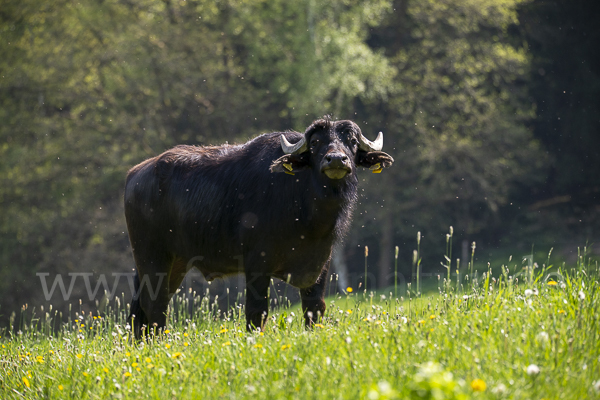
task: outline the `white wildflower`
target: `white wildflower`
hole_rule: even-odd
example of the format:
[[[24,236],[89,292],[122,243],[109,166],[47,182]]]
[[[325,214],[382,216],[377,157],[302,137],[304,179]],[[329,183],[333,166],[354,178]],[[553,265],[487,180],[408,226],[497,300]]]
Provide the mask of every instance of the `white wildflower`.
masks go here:
[[[579,291],[578,296],[580,300],[584,300],[585,298],[585,293],[583,291]]]
[[[533,376],[537,375],[540,373],[540,369],[537,365],[533,364],[531,364],[527,367],[526,371],[528,375]]]
[[[524,293],[526,297],[528,297],[532,295],[533,293],[534,292],[530,289],[526,289]]]
[[[507,386],[502,383],[500,383],[491,390],[493,394],[497,395],[501,395],[505,393],[507,390]]]
[[[543,342],[547,342],[549,339],[549,335],[545,331],[541,331],[537,336],[538,341]]]

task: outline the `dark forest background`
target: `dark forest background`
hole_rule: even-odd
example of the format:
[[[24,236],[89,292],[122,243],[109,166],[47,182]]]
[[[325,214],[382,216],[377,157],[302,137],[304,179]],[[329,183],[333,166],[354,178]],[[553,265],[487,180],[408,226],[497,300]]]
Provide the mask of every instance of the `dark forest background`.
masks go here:
[[[368,244],[372,288],[389,286],[395,246],[399,246],[399,270],[409,278],[418,231],[422,233],[423,272],[438,271],[444,258],[448,228],[453,226],[453,259],[469,257],[474,240],[483,265],[495,250],[530,252],[532,244],[547,251],[552,246],[566,255],[578,246],[598,242],[600,222],[600,3],[591,1],[496,0],[300,0],[293,2],[278,0],[127,0],[75,1],[3,0],[0,11],[0,314],[5,316],[25,305],[46,305],[38,274],[47,274],[50,285],[57,274],[79,273],[108,274],[131,271],[133,265],[123,215],[122,200],[125,174],[131,166],[176,144],[213,144],[242,142],[260,133],[290,129],[302,131],[311,121],[328,113],[337,119],[354,119],[371,140],[380,130],[385,134],[384,150],[396,159],[394,166],[380,174],[361,173],[362,193],[351,232],[340,253],[348,268],[350,285],[358,281],[364,268],[363,247]],[[56,308],[65,307],[62,297],[56,294],[51,300]],[[82,280],[73,292],[83,298]]]

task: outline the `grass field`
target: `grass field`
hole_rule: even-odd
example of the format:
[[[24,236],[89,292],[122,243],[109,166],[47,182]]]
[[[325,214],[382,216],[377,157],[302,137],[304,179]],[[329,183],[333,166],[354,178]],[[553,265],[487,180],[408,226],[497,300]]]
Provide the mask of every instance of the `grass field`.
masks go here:
[[[59,333],[51,333],[52,313],[24,325],[18,334],[3,333],[0,339],[0,398],[70,398],[79,399],[136,398],[179,399],[183,398],[322,399],[352,398],[381,399],[462,399],[466,398],[559,399],[600,398],[600,294],[598,290],[599,265],[582,254],[576,266],[549,269],[547,265],[528,264],[524,270],[519,263],[508,263],[496,277],[486,273],[461,285],[441,283],[437,291],[417,297],[412,294],[397,299],[389,295],[351,292],[328,298],[326,318],[312,330],[305,329],[298,307],[272,310],[265,332],[248,334],[244,329],[243,308],[237,307],[227,316],[216,316],[214,307],[206,302],[197,303],[193,314],[173,313],[168,331],[162,336],[146,342],[132,342],[124,318],[127,309],[117,307],[102,317],[86,315],[63,326]]]

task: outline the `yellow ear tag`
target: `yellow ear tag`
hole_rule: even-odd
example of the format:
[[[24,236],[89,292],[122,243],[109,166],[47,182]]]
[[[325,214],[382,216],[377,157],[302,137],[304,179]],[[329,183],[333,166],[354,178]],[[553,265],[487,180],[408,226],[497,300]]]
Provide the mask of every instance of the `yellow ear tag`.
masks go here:
[[[382,168],[380,163],[377,163],[370,167],[370,171],[371,169],[373,173],[382,173],[380,172],[384,169]]]
[[[295,174],[295,173],[287,171],[284,171],[286,174],[294,176]]]
[[[288,163],[283,163],[283,167],[289,171],[292,172],[293,170],[292,164]]]

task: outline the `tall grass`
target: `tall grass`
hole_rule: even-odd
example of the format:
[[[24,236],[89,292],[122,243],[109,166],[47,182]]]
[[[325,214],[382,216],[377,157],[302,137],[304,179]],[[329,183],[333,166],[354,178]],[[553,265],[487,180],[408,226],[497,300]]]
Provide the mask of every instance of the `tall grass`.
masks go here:
[[[502,265],[495,276],[490,268],[465,284],[446,282],[436,291],[408,298],[396,297],[390,292],[367,295],[358,290],[327,298],[328,311],[323,321],[310,330],[305,329],[301,311],[283,299],[279,299],[264,332],[245,333],[243,306],[237,302],[228,310],[219,310],[217,303],[191,293],[180,293],[171,306],[168,330],[164,335],[139,342],[133,341],[125,319],[128,312],[126,298],[118,298],[111,302],[104,315],[85,314],[76,308],[68,323],[62,324],[56,312],[40,310],[39,316],[20,321],[20,332],[3,332],[0,341],[0,398],[238,398],[286,398],[319,399],[328,398],[411,399],[512,398],[594,398],[600,394],[600,331],[598,277],[600,268],[582,250],[576,265],[569,268],[531,262]]]

